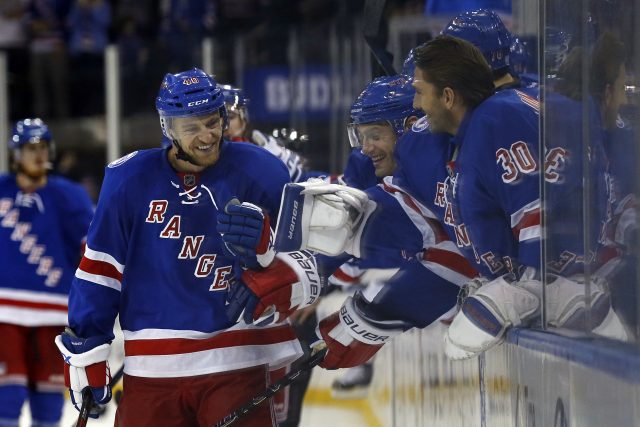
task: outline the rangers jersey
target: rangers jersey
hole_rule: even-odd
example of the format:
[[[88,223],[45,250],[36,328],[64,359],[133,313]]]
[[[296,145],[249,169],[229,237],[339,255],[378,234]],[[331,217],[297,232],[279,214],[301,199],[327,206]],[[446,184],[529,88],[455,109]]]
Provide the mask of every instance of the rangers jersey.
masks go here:
[[[198,375],[244,368],[268,363],[274,370],[302,354],[290,325],[282,324],[261,328],[241,323],[233,324],[227,318],[224,310],[229,283],[240,274],[237,264],[222,251],[223,242],[216,230],[216,214],[233,198],[259,205],[276,221],[282,188],[289,180],[288,172],[279,160],[260,147],[223,141],[219,161],[199,174],[175,173],[167,158],[167,149],[154,149],[134,152],[108,165],[94,221],[90,227],[85,254],[76,273],[70,296],[69,324],[82,337],[99,336],[110,341],[115,317],[119,313],[125,341],[125,372],[130,375],[149,377],[174,377]]]
[[[46,185],[33,192],[24,192],[17,186],[15,174],[0,176],[0,259],[4,265],[0,270],[0,322],[29,326],[66,325],[68,295],[74,272],[82,253],[82,247],[93,213],[92,203],[84,188],[62,177],[49,176]]]

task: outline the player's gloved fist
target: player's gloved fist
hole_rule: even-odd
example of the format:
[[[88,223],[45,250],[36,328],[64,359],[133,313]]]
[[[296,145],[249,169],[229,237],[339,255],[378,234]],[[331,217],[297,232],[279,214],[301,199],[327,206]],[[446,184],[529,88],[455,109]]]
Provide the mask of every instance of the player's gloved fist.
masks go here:
[[[270,266],[259,271],[251,270],[244,271],[240,280],[231,285],[227,297],[226,315],[232,321],[237,321],[241,318],[248,324],[256,324],[261,326],[282,321],[297,309],[311,305],[318,299],[321,290],[320,281],[315,260],[310,252],[300,252],[278,253]]]
[[[71,329],[67,328],[65,332],[55,338],[55,342],[65,361],[65,384],[70,390],[70,394],[73,405],[79,411],[82,405],[83,391],[88,388],[91,392],[94,403],[102,406],[111,400],[111,389],[110,384],[111,376],[107,360],[110,352],[110,343],[105,343],[103,339],[91,338],[81,338],[76,336]],[[89,416],[96,419],[101,412],[99,406],[92,406]]]
[[[275,255],[272,238],[269,215],[256,205],[246,202],[241,203],[235,198],[229,201],[225,207],[224,212],[219,212],[217,219],[217,231],[222,235],[222,239],[226,248],[231,255],[239,259],[246,268],[253,268],[266,267],[272,262]]]
[[[376,208],[376,203],[368,198],[366,192],[347,186],[326,183],[323,179],[313,178],[305,182],[297,184],[287,184],[283,192],[275,245],[277,251],[290,251],[304,249],[313,250],[333,257],[347,251],[356,257],[360,257],[360,240],[366,220]]]
[[[387,342],[411,327],[403,321],[375,320],[374,307],[359,291],[354,296],[347,299],[339,311],[332,314],[320,322],[316,332],[319,338],[325,342],[328,350],[326,355],[320,366],[326,369],[348,368],[362,364],[368,360]]]

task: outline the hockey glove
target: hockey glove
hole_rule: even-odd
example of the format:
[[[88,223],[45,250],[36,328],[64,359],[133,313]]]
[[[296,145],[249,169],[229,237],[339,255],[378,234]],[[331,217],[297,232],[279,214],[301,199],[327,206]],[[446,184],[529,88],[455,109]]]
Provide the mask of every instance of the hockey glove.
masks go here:
[[[316,332],[319,338],[325,342],[328,351],[320,366],[326,369],[348,368],[362,364],[369,360],[383,345],[394,337],[409,329],[412,326],[403,321],[375,320],[371,305],[359,291],[354,296],[347,299],[339,311],[332,314],[320,322]]]
[[[232,256],[236,258],[247,268],[269,267],[275,256],[273,246],[269,215],[256,205],[246,202],[241,203],[235,198],[227,203],[223,212],[218,212],[217,223],[217,230],[221,235],[226,249]]]
[[[311,305],[318,299],[321,289],[320,281],[315,260],[311,254],[307,252],[277,253],[273,263],[267,268],[259,271],[249,270],[244,271],[240,280],[231,285],[227,298],[226,314],[230,321],[236,322],[241,318],[248,324],[257,324],[261,326],[282,321],[297,309]]]
[[[82,405],[82,393],[89,386],[95,403],[102,406],[111,400],[111,388],[109,384],[111,380],[111,376],[107,360],[110,352],[110,343],[105,343],[103,339],[77,337],[71,329],[66,328],[64,332],[55,338],[55,342],[64,359],[65,365],[65,385],[69,387],[71,400],[75,408],[79,411]],[[92,418],[98,418],[101,412],[99,407],[93,406],[88,414]]]
[[[306,182],[298,184],[287,184],[283,192],[276,236],[276,250],[284,252],[305,249],[316,251],[331,256],[335,256],[345,252],[360,258],[360,240],[366,220],[376,208],[376,203],[368,198],[367,194],[360,190],[351,187],[335,184],[328,184],[320,179],[313,178]]]

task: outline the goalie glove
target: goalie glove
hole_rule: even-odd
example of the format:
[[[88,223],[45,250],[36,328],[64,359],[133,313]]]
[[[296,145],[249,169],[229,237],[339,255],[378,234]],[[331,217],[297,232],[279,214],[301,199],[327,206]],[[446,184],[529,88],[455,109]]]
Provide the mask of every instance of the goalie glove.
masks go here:
[[[328,350],[326,355],[320,366],[326,369],[348,368],[362,364],[369,360],[386,343],[396,336],[409,329],[412,325],[400,320],[375,320],[371,303],[366,300],[361,292],[357,292],[353,297],[348,297],[339,311],[332,314],[320,322],[316,332],[318,339],[324,341]]]
[[[286,185],[282,196],[275,244],[276,250],[284,252],[307,249],[331,256],[335,256],[345,252],[360,258],[360,241],[366,221],[376,207],[376,203],[368,198],[365,192],[351,187],[335,184],[329,184],[320,179],[313,178],[303,183]]]
[[[92,338],[85,339],[76,336],[70,328],[66,328],[64,332],[55,338],[55,343],[62,355],[65,363],[65,385],[69,388],[71,400],[75,408],[80,411],[83,398],[82,394],[86,387],[90,389],[95,404],[106,405],[111,399],[111,389],[110,384],[111,376],[107,360],[110,353],[110,343],[105,343],[102,339]],[[88,415],[93,418],[98,418],[101,412],[99,406],[93,406]]]
[[[259,271],[247,270],[242,273],[241,280],[231,285],[227,298],[226,314],[230,321],[237,322],[241,318],[248,324],[256,324],[261,326],[282,321],[297,309],[311,305],[318,299],[321,289],[321,285],[314,257],[309,252],[301,251],[300,252],[278,253],[273,263],[267,268]]]
[[[236,258],[247,268],[256,268],[269,266],[273,260],[275,255],[269,217],[259,206],[246,202],[240,203],[238,199],[234,198],[227,203],[223,212],[219,212],[217,218],[217,231],[221,234],[225,249],[232,256]]]

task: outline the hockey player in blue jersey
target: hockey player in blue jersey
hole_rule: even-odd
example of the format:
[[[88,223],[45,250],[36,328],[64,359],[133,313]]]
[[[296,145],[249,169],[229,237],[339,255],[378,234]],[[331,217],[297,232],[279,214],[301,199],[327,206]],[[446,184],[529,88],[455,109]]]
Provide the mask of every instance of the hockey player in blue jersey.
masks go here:
[[[94,220],[89,230],[86,250],[75,276],[70,294],[69,329],[55,339],[65,361],[72,401],[79,408],[84,390],[90,390],[94,402],[104,403],[110,400],[108,359],[115,318],[119,314],[125,342],[124,396],[116,415],[116,426],[139,426],[212,425],[267,386],[269,370],[283,366],[302,354],[290,325],[278,322],[292,311],[315,301],[320,289],[313,258],[306,252],[275,254],[270,243],[270,219],[277,216],[282,186],[290,180],[282,163],[262,149],[249,144],[235,144],[222,139],[228,120],[223,96],[214,79],[199,69],[164,76],[156,102],[163,134],[173,142],[169,148],[136,151],[108,165]],[[269,401],[244,421],[246,426],[272,426],[273,422]]]
[[[25,119],[16,123],[9,144],[12,156],[12,173],[0,176],[0,255],[3,265],[0,269],[0,334],[4,342],[0,349],[0,427],[17,426],[23,404],[29,402],[33,425],[58,425],[62,414],[64,399],[63,366],[52,339],[64,329],[67,322],[68,295],[74,270],[82,254],[82,247],[93,213],[92,201],[82,187],[63,178],[49,174],[55,151],[52,135],[46,124],[40,119]]]
[[[457,227],[453,217],[453,209],[446,196],[446,190],[450,184],[446,166],[454,150],[447,134],[433,134],[427,117],[418,121],[410,132],[398,142],[395,153],[399,166],[392,179],[385,180],[384,188],[399,201],[412,218],[420,220],[422,229],[432,231],[434,238],[420,261],[409,265],[407,269],[389,282],[393,287],[389,286],[367,305],[359,305],[368,313],[375,313],[372,319],[403,319],[412,326],[425,326],[445,313],[454,303],[458,287],[447,287],[446,282],[460,285],[476,275],[475,271],[461,255],[456,247],[464,247],[469,240],[464,226]],[[503,89],[518,85],[517,79],[510,76],[508,67],[509,35],[497,16],[489,11],[466,12],[448,24],[448,30],[475,42],[490,63],[496,89]],[[371,349],[356,342],[351,348],[345,349],[330,340],[329,348],[342,352],[342,360],[334,360],[334,367],[340,367],[349,362],[349,352],[365,352]],[[434,283],[431,289],[425,288],[424,293],[413,288],[414,283]],[[404,309],[402,313],[394,313],[393,308],[396,304]],[[403,300],[413,299],[417,304],[399,303]],[[409,60],[406,69],[415,68]],[[377,232],[384,234],[384,228]],[[434,279],[433,271],[438,272]],[[325,367],[332,365],[325,363]]]

